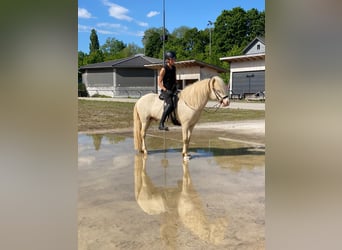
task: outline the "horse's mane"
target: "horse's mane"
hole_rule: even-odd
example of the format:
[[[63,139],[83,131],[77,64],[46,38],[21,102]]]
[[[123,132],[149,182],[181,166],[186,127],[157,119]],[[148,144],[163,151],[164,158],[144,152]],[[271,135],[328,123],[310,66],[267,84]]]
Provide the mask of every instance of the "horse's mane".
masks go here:
[[[199,81],[195,82],[192,84],[185,87],[180,93],[180,99],[182,99],[191,107],[197,108],[198,107],[202,104],[203,104],[203,100],[207,100],[209,95],[210,91],[209,83],[210,79],[206,79]]]

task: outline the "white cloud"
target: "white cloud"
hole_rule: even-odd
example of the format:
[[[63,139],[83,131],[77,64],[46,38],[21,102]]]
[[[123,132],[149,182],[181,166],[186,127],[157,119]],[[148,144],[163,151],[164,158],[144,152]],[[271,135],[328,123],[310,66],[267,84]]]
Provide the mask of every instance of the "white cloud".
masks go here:
[[[92,28],[93,27],[78,24],[78,32],[87,32],[91,30]]]
[[[96,29],[96,31],[98,34],[109,35],[117,34],[118,33],[106,30]]]
[[[160,14],[160,12],[155,11],[151,11],[147,14],[147,18],[148,16],[149,18]]]
[[[103,27],[111,29],[117,29],[122,28],[122,25],[117,23],[99,23],[95,25],[98,27]]]
[[[145,32],[143,31],[138,31],[136,34],[136,36],[143,37],[145,34]]]
[[[137,24],[142,27],[147,27],[148,25],[148,23],[137,21],[136,22]]]
[[[84,8],[78,8],[78,17],[80,18],[84,18],[89,19],[87,18],[92,18],[92,16],[90,12]]]
[[[124,7],[110,2],[106,0],[105,0],[103,1],[104,5],[109,7],[109,14],[110,16],[120,20],[132,21],[134,19],[126,14],[130,11]]]
[[[102,34],[107,35],[118,34],[112,31],[102,29],[98,29],[92,26],[80,25],[79,23],[78,28],[78,32],[89,32],[93,29],[95,29],[97,33],[98,34]],[[109,28],[111,27],[106,26],[99,24],[101,25],[97,25],[97,27],[102,27]]]

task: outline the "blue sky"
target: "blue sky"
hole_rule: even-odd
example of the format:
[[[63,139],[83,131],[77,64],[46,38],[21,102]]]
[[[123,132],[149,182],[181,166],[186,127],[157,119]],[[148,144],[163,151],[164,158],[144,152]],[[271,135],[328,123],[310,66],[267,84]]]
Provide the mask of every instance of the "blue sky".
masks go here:
[[[126,44],[133,43],[143,48],[141,40],[145,30],[152,28],[159,28],[163,26],[163,0],[151,0],[147,1],[143,0],[78,0],[78,50],[89,54],[90,33],[91,29],[95,29],[99,38],[100,45],[103,45],[108,37],[122,41]],[[199,30],[203,30],[208,27],[208,20],[214,22],[223,10],[229,10],[235,7],[240,7],[246,10],[255,8],[261,11],[265,10],[265,0],[212,0],[208,1],[188,0],[165,0],[165,27],[170,32],[179,27],[184,26],[192,28],[196,27]]]

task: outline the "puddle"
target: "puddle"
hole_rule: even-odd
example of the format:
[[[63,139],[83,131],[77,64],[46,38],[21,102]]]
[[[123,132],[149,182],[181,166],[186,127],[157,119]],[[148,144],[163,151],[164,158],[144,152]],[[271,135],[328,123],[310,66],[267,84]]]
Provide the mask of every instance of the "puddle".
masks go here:
[[[183,163],[181,155],[181,139],[179,131],[159,132],[151,130],[147,138],[149,153],[147,157],[134,153],[132,133],[111,134],[79,135],[79,198],[78,203],[79,249],[265,249],[265,149],[260,139],[241,137],[223,132],[210,132],[203,130],[194,131],[190,146],[190,152],[194,157],[187,163]]]

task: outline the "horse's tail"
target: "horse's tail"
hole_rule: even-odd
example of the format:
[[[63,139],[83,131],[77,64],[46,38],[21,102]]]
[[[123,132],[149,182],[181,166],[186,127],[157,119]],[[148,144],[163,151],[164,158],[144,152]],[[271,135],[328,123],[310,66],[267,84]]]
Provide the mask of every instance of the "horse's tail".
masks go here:
[[[134,135],[134,145],[135,149],[139,151],[139,152],[142,151],[142,143],[141,130],[142,126],[141,122],[137,109],[137,104],[135,104],[133,113],[134,129],[133,133]]]

